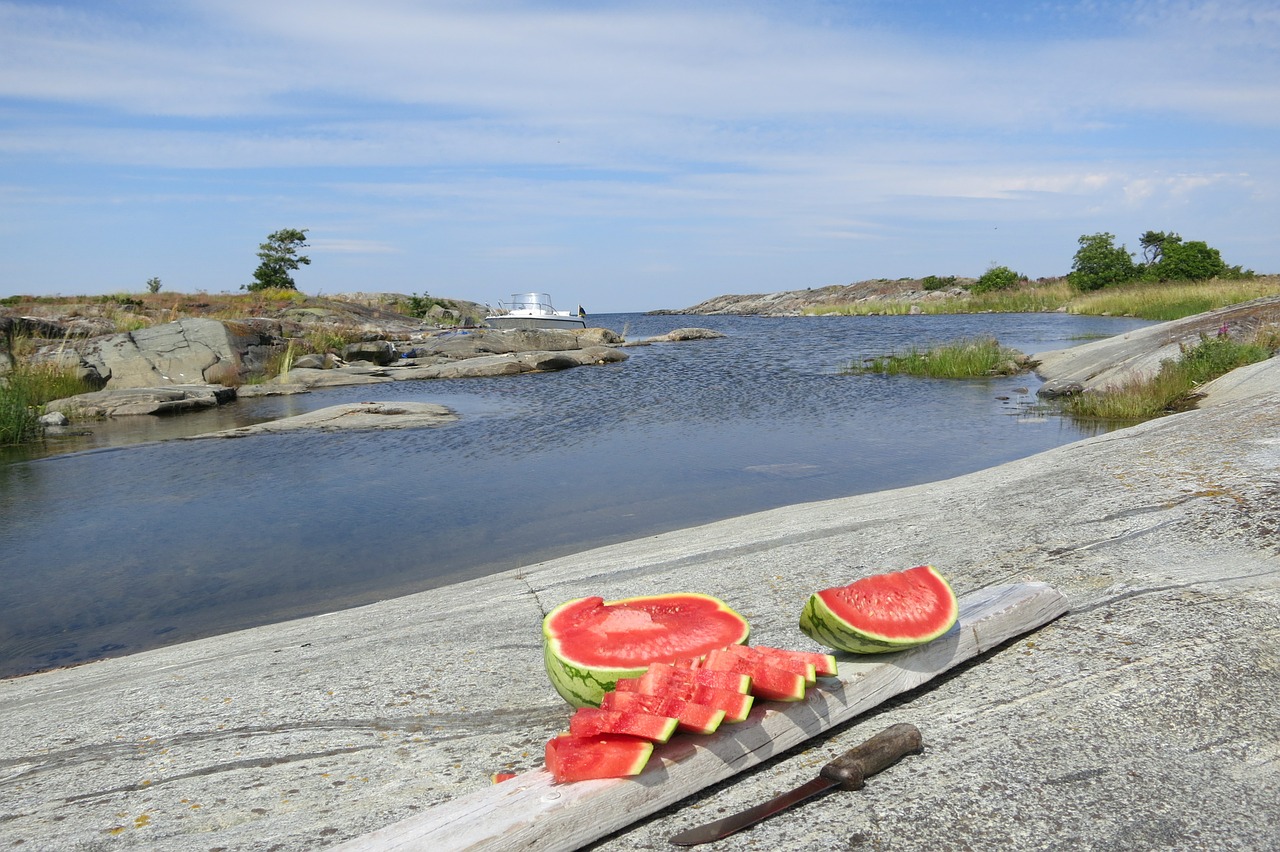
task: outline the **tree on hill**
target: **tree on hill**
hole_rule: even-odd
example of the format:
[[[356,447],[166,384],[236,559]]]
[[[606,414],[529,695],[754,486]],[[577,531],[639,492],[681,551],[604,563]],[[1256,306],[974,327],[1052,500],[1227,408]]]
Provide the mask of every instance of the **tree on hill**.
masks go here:
[[[1203,241],[1190,241],[1183,244],[1180,240],[1175,243],[1166,243],[1163,255],[1155,268],[1158,278],[1163,281],[1176,280],[1205,280],[1224,275],[1229,271],[1218,250],[1209,246]]]
[[[1160,232],[1149,230],[1140,237],[1140,243],[1143,248],[1144,261],[1149,268],[1158,264],[1162,260],[1166,243],[1171,245],[1181,243],[1181,237],[1175,233]]]
[[[298,255],[299,249],[307,247],[306,238],[307,229],[282,229],[269,235],[267,241],[261,244],[258,253],[261,262],[253,274],[254,282],[241,288],[252,292],[270,289],[284,289],[297,290],[296,285],[290,273],[301,265],[310,265],[310,257]]]
[[[1083,291],[1090,291],[1130,281],[1136,278],[1142,269],[1133,262],[1132,256],[1124,245],[1115,247],[1113,234],[1104,232],[1090,235],[1083,235],[1078,239],[1079,247],[1073,259],[1072,271],[1067,277],[1074,288]]]

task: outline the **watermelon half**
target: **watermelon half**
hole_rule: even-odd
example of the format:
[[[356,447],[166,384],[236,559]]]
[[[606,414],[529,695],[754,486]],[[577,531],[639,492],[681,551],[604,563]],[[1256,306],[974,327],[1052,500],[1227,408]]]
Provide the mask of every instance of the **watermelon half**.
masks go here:
[[[947,632],[958,619],[958,602],[948,583],[933,567],[926,565],[905,570],[866,577],[846,586],[826,589],[811,595],[800,616],[800,629],[822,645],[839,650],[865,654],[897,651],[929,642]]]
[[[715,649],[747,641],[750,629],[745,619],[721,600],[704,594],[683,593],[627,598],[606,603],[600,596],[571,600],[550,611],[543,623],[545,665],[552,684],[561,697],[576,707],[598,706],[605,692],[613,689],[617,679],[642,676],[650,664],[704,655]]]

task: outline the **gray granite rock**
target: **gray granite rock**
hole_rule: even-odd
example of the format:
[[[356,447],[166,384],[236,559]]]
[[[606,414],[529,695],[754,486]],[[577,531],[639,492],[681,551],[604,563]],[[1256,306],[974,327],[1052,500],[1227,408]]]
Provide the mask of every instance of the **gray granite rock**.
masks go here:
[[[1280,699],[1280,393],[1273,387],[1104,435],[964,477],[876,494],[794,506],[631,541],[379,603],[0,683],[0,840],[8,847],[42,849],[320,849],[490,785],[490,772],[536,768],[546,739],[564,728],[570,712],[543,674],[540,622],[550,607],[585,594],[620,597],[683,589],[718,595],[750,619],[756,643],[810,649],[796,621],[809,593],[879,571],[931,562],[961,594],[1015,581],[1049,582],[1072,602],[1067,615],[742,776],[704,791],[597,844],[600,850],[665,849],[670,834],[755,803],[812,778],[823,763],[891,722],[912,722],[924,733],[925,751],[872,778],[862,792],[828,794],[719,843],[716,850],[921,849],[1268,850],[1280,834],[1280,766],[1275,711]]]

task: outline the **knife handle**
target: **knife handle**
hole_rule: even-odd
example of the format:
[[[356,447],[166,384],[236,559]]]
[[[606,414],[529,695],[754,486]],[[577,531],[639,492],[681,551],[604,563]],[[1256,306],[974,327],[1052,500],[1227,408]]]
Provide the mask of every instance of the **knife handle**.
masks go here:
[[[838,784],[842,789],[851,791],[863,789],[865,778],[891,766],[907,754],[919,753],[923,750],[921,733],[913,724],[899,723],[889,727],[825,765],[820,771],[821,776]]]

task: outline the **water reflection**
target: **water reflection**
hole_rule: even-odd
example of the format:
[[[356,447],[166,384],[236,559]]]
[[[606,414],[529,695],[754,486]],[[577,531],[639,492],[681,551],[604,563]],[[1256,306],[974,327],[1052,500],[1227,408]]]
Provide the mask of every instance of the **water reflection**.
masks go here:
[[[347,606],[418,590],[603,544],[777,506],[943,479],[1074,441],[1087,430],[1034,407],[1035,379],[1025,376],[968,382],[838,374],[851,358],[988,332],[1025,353],[1062,347],[1078,334],[1120,333],[1142,322],[1060,315],[824,318],[605,317],[603,322],[635,339],[689,324],[719,328],[728,338],[632,348],[626,363],[537,375],[343,388],[297,397],[245,401],[217,413],[217,429],[352,401],[393,400],[440,402],[460,412],[460,422],[435,429],[152,443],[0,465],[0,622],[0,674],[12,674]],[[192,419],[165,428],[191,429]]]

